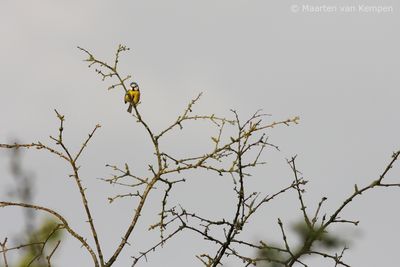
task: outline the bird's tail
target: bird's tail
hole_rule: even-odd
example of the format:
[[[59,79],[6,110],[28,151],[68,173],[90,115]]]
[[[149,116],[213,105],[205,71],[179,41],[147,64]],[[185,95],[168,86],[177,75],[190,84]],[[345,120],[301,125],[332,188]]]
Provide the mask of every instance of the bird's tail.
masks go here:
[[[127,112],[131,113],[132,111],[133,106],[134,105],[130,104],[127,110]]]

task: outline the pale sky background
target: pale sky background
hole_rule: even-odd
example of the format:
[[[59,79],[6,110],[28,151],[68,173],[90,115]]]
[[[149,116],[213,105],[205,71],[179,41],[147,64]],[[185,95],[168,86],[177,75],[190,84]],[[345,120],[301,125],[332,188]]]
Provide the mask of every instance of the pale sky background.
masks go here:
[[[151,156],[149,140],[126,112],[122,90],[106,91],[110,82],[104,82],[82,61],[86,56],[75,47],[82,46],[110,63],[119,42],[132,49],[121,57],[120,70],[126,74],[133,74],[142,91],[141,111],[155,129],[161,129],[173,121],[190,100],[200,92],[205,93],[196,110],[200,113],[214,113],[230,117],[230,109],[236,109],[244,119],[259,108],[272,115],[268,120],[278,120],[299,115],[302,123],[293,127],[280,127],[268,132],[271,142],[281,147],[281,152],[267,151],[263,157],[269,163],[255,171],[250,185],[267,194],[291,182],[292,177],[285,159],[297,154],[299,168],[309,181],[305,198],[313,211],[322,196],[329,197],[325,210],[328,214],[353,192],[354,183],[364,186],[377,178],[388,162],[393,151],[400,149],[399,103],[400,95],[400,40],[398,31],[400,24],[400,4],[396,1],[343,1],[267,0],[139,1],[32,1],[2,0],[0,4],[0,143],[10,142],[16,138],[22,142],[42,141],[50,144],[49,135],[57,135],[58,122],[53,111],[54,107],[66,116],[65,139],[72,149],[77,149],[97,122],[103,125],[81,158],[83,179],[107,259],[120,239],[132,212],[132,203],[127,199],[108,206],[107,197],[121,191],[95,179],[109,175],[111,171],[103,166],[107,163],[123,165],[126,161],[143,175]],[[362,196],[345,210],[343,218],[361,220],[359,227],[338,227],[338,234],[348,235],[353,241],[343,259],[352,266],[392,266],[398,262],[398,248],[400,216],[398,210],[400,190],[394,189],[376,189]],[[37,185],[35,203],[51,207],[62,213],[83,236],[90,236],[75,184],[68,177],[70,171],[60,159],[43,152],[30,151],[24,154],[24,167],[35,174]],[[171,204],[178,202],[204,215],[222,216],[233,207],[231,179],[212,176],[193,175],[188,177],[187,183],[177,186],[171,194]],[[293,190],[279,200],[263,208],[243,235],[244,240],[255,241],[261,239],[281,242],[276,220],[279,216],[288,226],[302,216]],[[212,245],[187,232],[149,256],[147,266],[201,266],[195,255],[212,250]],[[143,220],[135,231],[131,247],[127,247],[115,266],[131,266],[130,257],[146,249],[156,240],[158,233],[147,233],[147,225],[155,221],[160,203],[155,192],[144,212]],[[196,128],[186,127],[184,132],[177,131],[165,147],[177,153],[201,152],[213,131],[207,124],[199,124]],[[385,14],[353,12],[307,13],[292,7],[306,5],[353,5],[366,4],[391,6],[393,11]],[[68,239],[57,253],[56,266],[91,266],[91,259],[76,241]],[[20,230],[21,211],[16,208],[0,209],[0,239],[15,236]],[[3,200],[12,181],[8,170],[9,154],[2,151],[0,155],[0,195]],[[388,176],[392,181],[400,181],[400,169],[397,165]],[[308,261],[311,266],[334,266],[330,261]],[[236,262],[228,262],[228,266],[241,266]]]

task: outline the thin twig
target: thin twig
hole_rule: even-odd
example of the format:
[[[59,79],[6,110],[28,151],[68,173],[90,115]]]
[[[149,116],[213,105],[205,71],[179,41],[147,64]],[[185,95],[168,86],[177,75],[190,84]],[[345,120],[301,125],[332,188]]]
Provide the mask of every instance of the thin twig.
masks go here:
[[[5,267],[9,267],[8,264],[6,253],[7,253],[7,249],[6,244],[8,239],[6,237],[5,240],[1,243],[0,241],[0,246],[2,249],[3,258],[5,266]]]

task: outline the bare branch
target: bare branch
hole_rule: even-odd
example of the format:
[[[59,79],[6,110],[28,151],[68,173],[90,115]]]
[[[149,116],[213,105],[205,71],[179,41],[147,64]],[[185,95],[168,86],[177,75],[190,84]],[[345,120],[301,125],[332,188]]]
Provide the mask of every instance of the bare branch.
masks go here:
[[[301,190],[299,185],[297,185],[296,188],[301,207],[301,210],[303,214],[304,218],[304,220],[309,228],[312,228],[312,224],[306,212],[306,207],[303,200],[302,193],[303,195],[303,191],[302,188]],[[296,157],[297,156],[293,157],[292,158],[288,163],[290,166],[294,174],[295,180],[298,184],[299,179],[298,176],[298,171],[296,168],[296,166],[295,161]]]
[[[58,138],[51,138],[56,141],[56,143],[62,147],[68,158],[69,163],[71,166],[73,171],[73,175],[71,175],[74,179],[79,190],[81,196],[81,200],[89,223],[93,238],[95,241],[96,247],[100,262],[101,266],[104,266],[104,261],[101,246],[99,241],[98,236],[93,220],[86,195],[85,190],[82,184],[81,180],[79,176],[79,168],[76,164],[76,161],[86,146],[88,142],[92,137],[95,131],[101,126],[97,125],[87,139],[83,144],[78,153],[75,157],[70,153],[68,147],[64,144],[63,137],[63,132],[64,128],[63,124],[65,120],[65,117],[55,110],[55,111],[60,122],[59,133]]]
[[[98,123],[93,130],[88,136],[88,137],[84,143],[82,145],[79,151],[76,155],[74,159],[73,160],[75,163],[79,157],[84,149],[87,145],[90,140],[93,136],[97,129],[101,127],[100,123],[99,125]]]
[[[6,252],[8,251],[6,245],[8,239],[6,237],[5,240],[1,243],[0,241],[0,246],[2,250],[3,258],[5,267],[9,267],[7,259]]]
[[[0,148],[14,149],[25,148],[29,149],[30,148],[35,148],[39,150],[43,149],[49,151],[49,152],[58,156],[68,161],[68,160],[67,156],[66,156],[60,152],[48,146],[41,143],[42,142],[36,142],[38,143],[22,144],[15,143],[13,144],[0,144]]]
[[[117,70],[117,66],[119,61],[119,54],[124,51],[128,51],[130,49],[127,47],[119,44],[116,54],[113,66],[110,65],[103,61],[96,59],[92,53],[91,53],[87,50],[83,48],[78,46],[77,48],[82,51],[86,53],[89,57],[84,61],[90,62],[89,67],[88,65],[89,68],[94,65],[100,66],[99,67],[99,69],[95,69],[96,72],[101,76],[103,81],[108,78],[110,78],[114,76],[116,76],[119,82],[110,86],[108,89],[113,89],[119,86],[121,86],[124,90],[125,92],[129,91],[125,85],[125,81],[129,79],[130,75],[125,78],[121,78],[121,77]],[[102,68],[106,69],[109,72],[103,72]]]
[[[61,242],[62,241],[58,241],[56,245],[51,252],[46,258],[48,265],[48,267],[51,267],[51,259],[55,252],[59,246]]]
[[[151,252],[154,252],[158,247],[163,245],[167,241],[176,235],[176,234],[184,229],[184,227],[180,227],[177,229],[166,237],[167,238],[164,238],[159,242],[147,250],[143,252],[140,252],[141,255],[137,257],[132,257],[134,260],[132,266],[133,267],[135,266],[140,259],[144,257],[147,258],[147,254]]]

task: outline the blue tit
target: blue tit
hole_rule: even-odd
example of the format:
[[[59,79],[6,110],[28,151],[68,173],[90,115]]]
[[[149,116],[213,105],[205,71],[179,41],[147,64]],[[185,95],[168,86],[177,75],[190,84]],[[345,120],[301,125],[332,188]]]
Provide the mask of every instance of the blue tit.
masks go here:
[[[131,89],[127,91],[124,98],[125,104],[129,102],[129,106],[127,110],[130,114],[132,112],[132,108],[137,105],[140,99],[140,92],[138,84],[135,82],[130,83]]]

